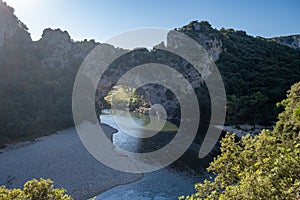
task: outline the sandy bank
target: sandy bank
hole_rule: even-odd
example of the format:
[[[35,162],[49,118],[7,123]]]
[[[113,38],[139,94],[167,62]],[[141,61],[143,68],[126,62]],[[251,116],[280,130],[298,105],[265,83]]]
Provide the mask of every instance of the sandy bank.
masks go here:
[[[73,199],[85,199],[96,195],[108,189],[117,185],[124,184],[135,181],[142,177],[142,174],[133,174],[121,172],[110,168],[101,163],[91,156],[81,143],[75,128],[69,128],[52,135],[39,138],[35,141],[30,143],[24,143],[8,147],[4,152],[0,153],[0,185],[5,185],[10,188],[22,187],[25,182],[34,178],[40,179],[40,177],[53,179],[56,187],[62,187],[66,189],[68,194],[72,195]],[[102,123],[102,127],[105,132],[113,132],[116,130]]]

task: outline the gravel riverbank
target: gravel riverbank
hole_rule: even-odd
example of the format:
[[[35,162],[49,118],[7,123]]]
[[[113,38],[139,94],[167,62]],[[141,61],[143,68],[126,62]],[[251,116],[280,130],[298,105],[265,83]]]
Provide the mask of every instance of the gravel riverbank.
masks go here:
[[[29,143],[28,142],[9,147],[0,153],[0,185],[5,185],[9,188],[21,188],[25,182],[34,178],[39,179],[40,177],[45,178],[49,178],[53,180],[56,187],[62,187],[66,189],[68,193],[75,199],[87,199],[115,186],[132,182],[141,178],[143,174],[134,174],[121,172],[108,167],[96,160],[83,146],[79,138],[75,128],[71,128],[57,132],[52,135],[39,138],[36,141]],[[102,127],[105,132],[116,130],[109,126],[102,124]]]

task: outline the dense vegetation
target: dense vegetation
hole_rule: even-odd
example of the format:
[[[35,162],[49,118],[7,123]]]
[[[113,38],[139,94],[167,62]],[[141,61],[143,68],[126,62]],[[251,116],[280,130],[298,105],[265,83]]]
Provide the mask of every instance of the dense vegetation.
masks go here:
[[[63,189],[57,189],[53,188],[53,182],[49,179],[46,180],[41,178],[39,181],[35,179],[32,180],[25,183],[23,189],[8,189],[4,186],[0,186],[0,199],[3,200],[55,200],[73,200],[70,196],[65,194],[66,191]]]
[[[186,197],[179,197],[186,200],[198,199],[290,199],[300,199],[300,113],[300,82],[291,87],[288,93],[287,98],[280,103],[284,106],[284,111],[278,116],[279,120],[276,124],[274,131],[264,130],[258,135],[254,137],[247,135],[237,141],[234,134],[227,134],[221,143],[221,154],[208,166],[208,171],[213,172],[216,177],[195,185],[196,193]]]
[[[218,39],[222,41],[222,52],[219,59],[216,63],[222,75],[224,82],[228,99],[227,123],[252,123],[269,124],[275,121],[278,111],[276,108],[276,103],[281,101],[284,97],[285,93],[291,85],[300,80],[300,51],[276,43],[260,37],[247,36],[246,32],[223,28],[219,30],[213,29],[208,22],[191,22],[190,24],[179,29],[178,30],[183,32],[198,41],[200,37],[207,39]],[[201,25],[200,30],[195,30],[195,23]]]

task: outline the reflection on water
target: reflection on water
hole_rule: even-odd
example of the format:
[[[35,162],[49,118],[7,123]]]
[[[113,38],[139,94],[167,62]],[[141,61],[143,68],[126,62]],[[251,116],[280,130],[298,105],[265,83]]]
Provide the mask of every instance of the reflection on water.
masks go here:
[[[169,143],[174,137],[178,128],[173,124],[169,122],[154,116],[150,118],[150,117],[140,113],[129,113],[129,117],[126,111],[122,111],[118,110],[113,112],[112,114],[112,110],[107,109],[102,111],[102,115],[100,116],[101,122],[109,125],[118,130],[118,132],[113,135],[113,141],[114,145],[118,147],[127,151],[139,153],[143,153],[150,152],[157,150],[163,147]],[[148,126],[151,122],[152,126]]]
[[[201,163],[196,154],[185,153],[183,156],[172,164],[160,170],[144,174],[143,178],[133,183],[117,186],[97,196],[96,200],[104,199],[111,200],[116,200],[120,199],[125,200],[155,199],[166,200],[177,199],[178,196],[183,195],[187,195],[195,192],[194,188],[194,184],[202,181],[210,175],[201,167]],[[169,143],[175,135],[177,131],[169,131],[175,126],[167,121],[162,131],[151,137],[147,138],[140,138],[134,137],[139,135],[143,135],[146,131],[152,131],[150,130],[144,130],[135,126],[131,127],[129,123],[125,123],[128,117],[123,111],[119,111],[117,114],[125,119],[120,120],[124,131],[122,131],[114,119],[110,110],[104,110],[101,116],[101,122],[109,125],[119,130],[119,132],[115,134],[113,138],[114,144],[120,148],[133,152],[150,152],[159,149]],[[140,125],[145,126],[151,122],[149,117],[139,113],[130,113],[130,117],[136,125]],[[135,136],[129,135],[124,132],[129,132],[136,131],[136,132]]]
[[[125,122],[132,122],[135,123],[131,125],[135,126],[134,125],[142,127],[143,129],[156,131],[169,132],[174,132],[178,130],[177,126],[168,121],[165,120],[156,116],[151,116],[140,113],[135,112],[131,112],[119,110],[104,109],[101,116],[106,117],[104,116],[110,115],[114,115],[114,117],[118,117],[124,121],[120,121],[127,124],[122,124],[120,125],[124,125],[128,128],[130,128],[128,123]],[[158,129],[158,127],[154,125],[161,125],[159,124],[163,124],[163,125],[162,129]],[[149,126],[150,122],[152,122],[153,126]]]

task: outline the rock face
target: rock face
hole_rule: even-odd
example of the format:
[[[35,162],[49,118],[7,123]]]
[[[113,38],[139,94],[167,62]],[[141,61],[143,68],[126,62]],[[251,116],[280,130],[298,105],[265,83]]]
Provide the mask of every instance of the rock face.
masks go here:
[[[10,46],[14,45],[15,46],[24,47],[32,53],[31,57],[34,59],[39,60],[40,64],[40,67],[46,67],[63,68],[74,65],[74,63],[81,63],[83,60],[92,49],[99,44],[93,40],[87,41],[87,40],[76,42],[72,40],[68,32],[57,29],[45,29],[41,39],[37,41],[32,41],[31,37],[27,30],[27,28],[14,14],[14,9],[8,6],[4,2],[0,1],[0,48],[6,44]]]
[[[183,27],[183,29],[185,28],[193,33],[193,38],[204,48],[208,51],[212,58],[215,63],[219,58],[219,57],[222,52],[222,41],[215,36],[214,31],[215,31],[208,22],[202,21],[204,22],[192,21],[187,26]]]
[[[69,65],[74,64],[74,61],[82,61],[93,48],[98,45],[95,41],[91,40],[92,41],[74,42],[71,38],[67,31],[62,31],[59,29],[51,29],[49,28],[44,30],[43,34],[41,39],[33,43],[33,47],[41,61],[41,66],[44,67],[60,68],[73,67]]]
[[[300,35],[289,35],[291,36],[286,36],[276,37],[269,39],[272,41],[274,41],[282,45],[284,45],[290,47],[294,49],[300,49]]]

